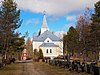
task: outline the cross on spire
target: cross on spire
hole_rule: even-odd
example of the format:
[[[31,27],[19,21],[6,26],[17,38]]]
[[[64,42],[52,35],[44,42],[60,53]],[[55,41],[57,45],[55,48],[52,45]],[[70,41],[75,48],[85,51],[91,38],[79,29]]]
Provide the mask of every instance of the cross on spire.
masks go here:
[[[46,15],[46,11],[44,9],[43,14]]]

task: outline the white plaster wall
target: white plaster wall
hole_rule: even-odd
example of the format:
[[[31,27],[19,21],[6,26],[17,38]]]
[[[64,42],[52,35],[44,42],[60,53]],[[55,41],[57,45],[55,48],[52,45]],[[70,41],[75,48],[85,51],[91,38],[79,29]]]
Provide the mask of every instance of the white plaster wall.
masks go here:
[[[52,40],[49,38],[47,38],[44,42],[44,43],[48,43],[47,41],[49,40],[49,44],[50,43],[52,43]]]
[[[58,56],[57,47],[39,47],[42,49],[44,57],[57,57]],[[52,53],[50,53],[50,49],[52,49]],[[46,53],[46,52],[48,48],[48,53]]]
[[[58,53],[59,55],[63,55],[63,42],[61,41],[52,42],[54,43],[54,44],[59,46],[58,49]]]
[[[35,48],[36,49],[39,50],[39,46],[44,42],[33,42],[33,53]]]
[[[60,46],[58,47],[40,47],[42,49],[43,53],[44,56],[47,57],[56,57],[60,55],[63,55],[63,42],[61,41],[62,42],[58,41],[54,42],[51,40],[52,43],[55,43],[53,44]],[[33,40],[33,52],[35,48],[36,49],[39,50],[39,47],[42,43],[43,43],[45,42],[35,42]],[[50,49],[48,50],[52,49],[53,50],[52,53],[46,53],[46,49]],[[45,41],[46,42],[48,39],[50,40],[48,37]]]

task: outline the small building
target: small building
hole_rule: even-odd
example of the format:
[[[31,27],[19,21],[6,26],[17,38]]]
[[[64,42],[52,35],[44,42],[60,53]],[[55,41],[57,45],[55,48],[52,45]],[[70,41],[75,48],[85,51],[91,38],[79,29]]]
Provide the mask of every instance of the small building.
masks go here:
[[[40,50],[38,49],[42,49],[43,55],[44,57],[48,57],[52,59],[55,57],[60,56],[58,55],[63,55],[63,40],[58,37],[52,32],[49,30],[46,19],[46,15],[44,13],[44,16],[41,29],[40,30],[39,35],[34,38],[33,39],[32,44],[33,42],[33,53],[35,49]]]
[[[27,54],[27,49],[24,49],[22,52],[22,60],[26,60],[28,55]]]

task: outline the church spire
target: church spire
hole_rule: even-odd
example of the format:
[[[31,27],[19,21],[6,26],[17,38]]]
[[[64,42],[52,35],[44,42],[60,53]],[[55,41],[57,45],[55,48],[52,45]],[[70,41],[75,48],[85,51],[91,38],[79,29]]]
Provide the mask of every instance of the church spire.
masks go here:
[[[42,28],[48,28],[47,22],[46,19],[46,12],[45,11],[43,12],[44,14],[42,25]]]
[[[41,30],[41,34],[46,31],[49,30],[47,23],[46,16],[46,12],[45,11],[43,12],[44,14],[42,25]]]

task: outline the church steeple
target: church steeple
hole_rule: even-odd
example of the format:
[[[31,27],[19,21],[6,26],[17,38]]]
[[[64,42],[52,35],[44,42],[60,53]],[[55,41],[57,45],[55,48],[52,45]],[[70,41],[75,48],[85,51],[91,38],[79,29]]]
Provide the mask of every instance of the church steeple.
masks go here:
[[[48,30],[49,30],[47,23],[46,16],[46,12],[45,11],[43,12],[44,14],[42,25],[41,30],[41,34]]]

